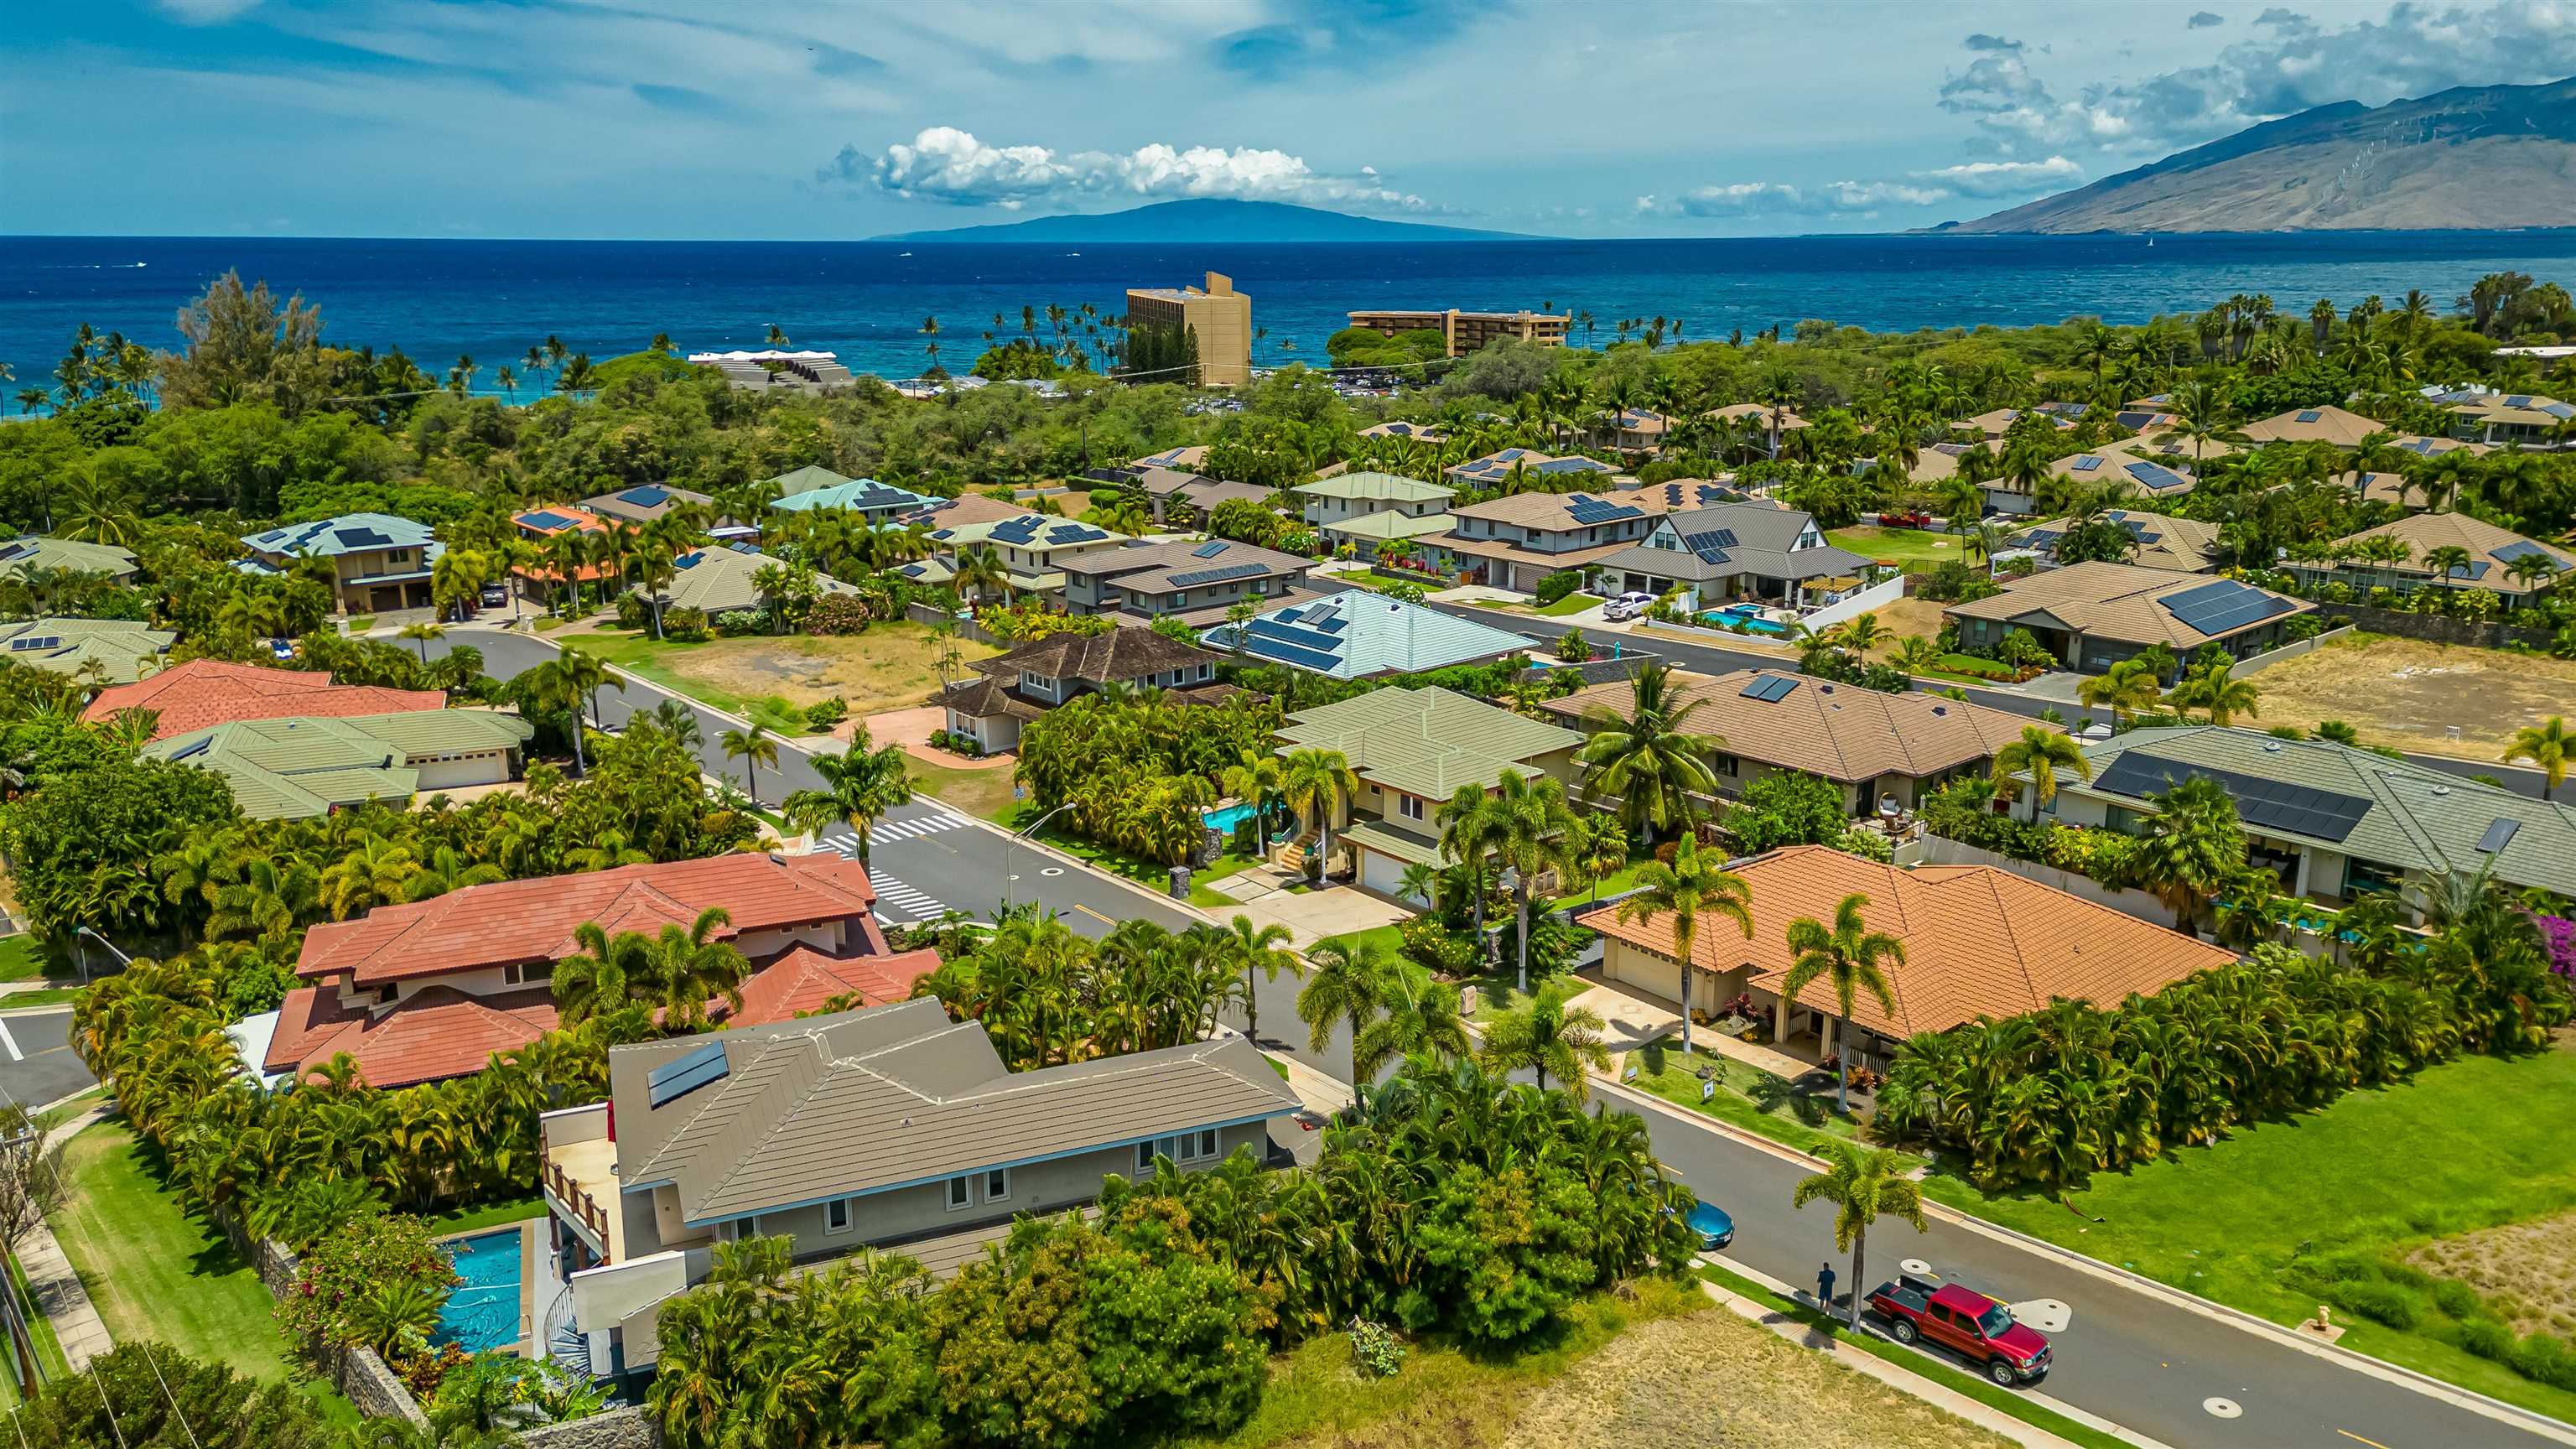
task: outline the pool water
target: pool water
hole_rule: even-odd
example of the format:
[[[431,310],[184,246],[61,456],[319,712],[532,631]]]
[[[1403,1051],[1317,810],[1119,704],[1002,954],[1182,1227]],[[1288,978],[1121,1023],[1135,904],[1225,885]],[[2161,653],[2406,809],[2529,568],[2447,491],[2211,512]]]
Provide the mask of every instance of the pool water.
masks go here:
[[[1249,802],[1240,802],[1218,810],[1206,812],[1202,816],[1205,826],[1230,835],[1238,824],[1253,817],[1257,812],[1258,806]]]
[[[431,1339],[438,1344],[453,1343],[469,1353],[520,1348],[522,1228],[512,1227],[449,1241],[441,1246],[462,1280],[450,1294]]]
[[[1703,620],[1715,624],[1740,627],[1758,633],[1785,634],[1785,627],[1762,617],[1758,610],[1744,606],[1731,606],[1725,609],[1701,615]]]

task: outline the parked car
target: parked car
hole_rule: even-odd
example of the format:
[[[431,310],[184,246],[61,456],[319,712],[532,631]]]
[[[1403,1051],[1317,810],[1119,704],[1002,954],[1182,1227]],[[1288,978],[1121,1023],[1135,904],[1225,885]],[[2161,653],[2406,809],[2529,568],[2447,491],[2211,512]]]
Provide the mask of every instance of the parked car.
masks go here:
[[[1963,1286],[1904,1274],[1872,1291],[1865,1302],[1869,1311],[1886,1321],[1890,1336],[1902,1343],[1928,1342],[1964,1356],[1994,1382],[2007,1388],[2039,1381],[2051,1368],[2052,1350],[2044,1334],[2016,1321],[2006,1305]]]
[[[1634,591],[1618,595],[1603,607],[1603,617],[1612,622],[1631,620],[1642,616],[1655,601],[1655,595]]]
[[[480,602],[483,606],[490,607],[506,606],[510,600],[509,591],[505,584],[495,582],[483,585],[479,593]]]
[[[1690,1211],[1687,1218],[1688,1226],[1698,1235],[1701,1249],[1708,1252],[1722,1251],[1730,1246],[1735,1232],[1735,1227],[1729,1214],[1712,1204],[1701,1202]]]
[[[1918,510],[1901,510],[1883,513],[1879,517],[1879,526],[1886,528],[1906,528],[1919,529],[1928,527],[1931,516]]]

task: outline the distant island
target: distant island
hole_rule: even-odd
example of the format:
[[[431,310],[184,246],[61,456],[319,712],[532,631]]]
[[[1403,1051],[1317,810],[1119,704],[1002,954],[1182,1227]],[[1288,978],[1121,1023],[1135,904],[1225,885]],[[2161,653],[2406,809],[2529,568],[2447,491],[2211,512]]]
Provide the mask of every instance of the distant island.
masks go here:
[[[1951,234],[2320,230],[2490,230],[2576,227],[2576,78],[2542,85],[2458,88],[2374,108],[2347,100],[2286,117],[2067,192],[1974,220],[1932,229]]]
[[[1192,199],[1153,204],[1117,212],[1046,217],[1020,222],[890,234],[872,238],[877,241],[969,243],[1183,243],[1450,242],[1544,240],[1512,233],[1378,219],[1283,203],[1219,199]]]

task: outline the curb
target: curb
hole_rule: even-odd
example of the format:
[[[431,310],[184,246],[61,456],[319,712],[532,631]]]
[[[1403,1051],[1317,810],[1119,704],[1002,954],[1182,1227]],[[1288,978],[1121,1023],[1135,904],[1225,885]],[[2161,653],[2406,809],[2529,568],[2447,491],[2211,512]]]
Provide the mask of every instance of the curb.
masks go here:
[[[915,798],[932,801],[975,827],[1000,836],[1012,844],[1032,848],[1066,865],[1113,884],[1205,924],[1218,925],[1223,924],[1185,900],[1178,900],[1110,871],[1104,870],[1033,837],[1024,837],[925,792],[916,792]]]

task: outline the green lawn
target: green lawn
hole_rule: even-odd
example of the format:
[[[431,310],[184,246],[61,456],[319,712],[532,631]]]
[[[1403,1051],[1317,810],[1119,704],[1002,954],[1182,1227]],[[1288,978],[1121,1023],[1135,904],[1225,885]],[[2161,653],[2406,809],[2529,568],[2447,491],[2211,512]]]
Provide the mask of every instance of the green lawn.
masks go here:
[[[0,982],[12,982],[42,979],[48,975],[47,958],[34,937],[22,934],[0,939]]]
[[[1012,815],[1017,807],[1012,795],[1016,766],[978,770],[950,767],[931,762],[919,754],[906,751],[906,764],[916,792],[934,796],[940,801],[976,818],[999,822]]]
[[[1390,957],[1400,957],[1402,950],[1400,925],[1389,924],[1364,931],[1325,939],[1316,945],[1336,943],[1355,951],[1364,949],[1372,943],[1378,946]]]
[[[40,1382],[57,1378],[69,1372],[57,1335],[50,1321],[39,1312],[28,1289],[24,1273],[13,1255],[7,1259],[9,1286],[29,1327],[39,1371]],[[21,1402],[16,1387],[16,1374],[0,1374],[0,1409],[13,1409]],[[14,1365],[15,1359],[12,1353],[5,1361]]]
[[[1856,527],[1826,532],[1826,542],[1875,560],[1895,563],[1907,572],[1928,573],[1938,564],[1962,559],[1961,541],[1954,536],[1917,529],[1885,529],[1873,527]]]
[[[1092,866],[1141,884],[1159,893],[1168,890],[1170,867],[1071,836],[1051,824],[1040,828],[1032,838]],[[1193,903],[1206,886],[1261,863],[1259,858],[1236,854],[1229,850],[1209,865],[1193,872]],[[1030,802],[1015,802],[993,818],[1006,829],[1015,828],[1015,822]],[[1231,898],[1220,903],[1233,904]]]
[[[1544,617],[1562,617],[1582,612],[1605,602],[1601,597],[1577,591],[1565,596],[1554,603],[1534,607],[1531,612]]]
[[[65,1145],[64,1167],[73,1184],[70,1203],[53,1218],[58,1238],[115,1340],[158,1339],[195,1358],[221,1362],[250,1377],[273,1380],[302,1376],[289,1364],[268,1291],[216,1226],[184,1212],[159,1172],[158,1155],[120,1122],[106,1121],[88,1127]],[[355,1415],[327,1384],[306,1377],[307,1390],[338,1418]]]
[[[1677,1034],[1642,1048],[1630,1059],[1640,1072],[1632,1085],[1667,1100],[1796,1149],[1812,1153],[1822,1139],[1861,1140],[1861,1125],[1856,1118],[1836,1111],[1832,1092],[1816,1096],[1791,1092],[1789,1082],[1749,1064],[1700,1050],[1684,1057]],[[1703,1103],[1699,1069],[1715,1068],[1719,1090]]]
[[[2327,1294],[2327,1272],[2394,1259],[2427,1240],[2576,1208],[2576,1136],[2565,1128],[2576,1107],[2576,1050],[2519,1059],[2471,1058],[2426,1071],[2410,1084],[2349,1095],[2322,1111],[2242,1130],[2208,1148],[2188,1148],[2126,1173],[2101,1175],[2062,1206],[2040,1194],[1986,1195],[1952,1175],[1936,1174],[1925,1184],[1929,1195],[1962,1209],[2287,1325],[2309,1317]],[[2576,1394],[2548,1387],[2459,1348],[2460,1324],[2421,1296],[2422,1322],[2405,1331],[2338,1310],[2344,1345],[2575,1422]]]
[[[426,1219],[428,1227],[433,1237],[470,1232],[543,1217],[549,1212],[541,1195],[529,1196],[473,1208],[451,1209]]]

